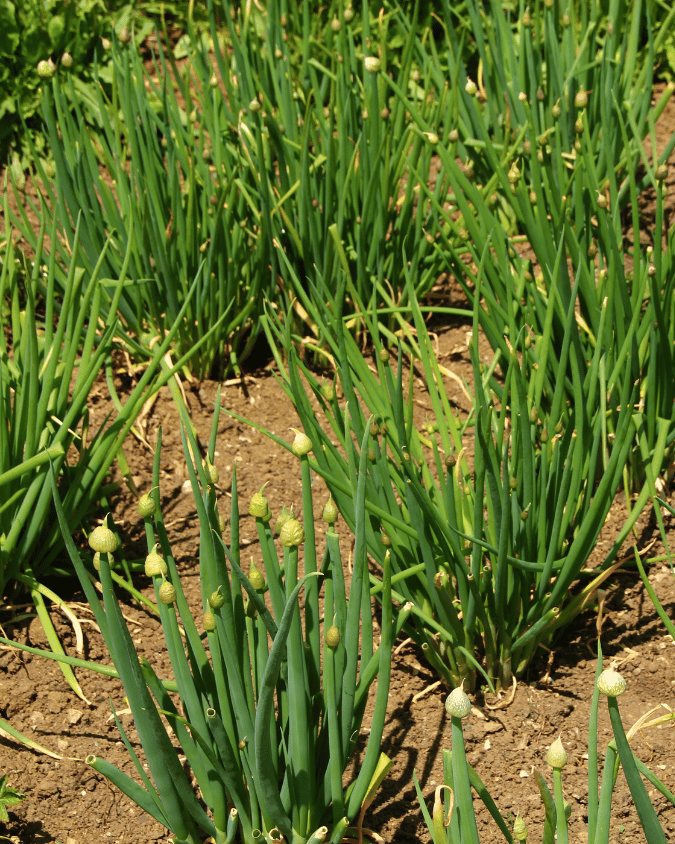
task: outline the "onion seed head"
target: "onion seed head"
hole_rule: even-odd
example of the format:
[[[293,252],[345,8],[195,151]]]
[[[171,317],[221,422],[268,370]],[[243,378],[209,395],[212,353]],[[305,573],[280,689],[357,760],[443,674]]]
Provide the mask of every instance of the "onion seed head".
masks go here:
[[[38,76],[42,79],[48,79],[53,77],[56,71],[56,66],[50,57],[49,59],[38,62],[37,69]]]
[[[296,456],[301,457],[306,455],[311,451],[313,447],[311,439],[304,433],[294,428],[291,428],[295,435],[292,447],[293,452]]]
[[[156,511],[156,502],[150,493],[147,493],[140,497],[138,503],[138,511],[140,516],[145,519],[153,516]]]
[[[263,494],[264,486],[260,491],[252,496],[249,506],[249,514],[257,518],[267,519],[270,515],[270,512],[268,502],[266,498]]]
[[[521,844],[526,841],[528,833],[526,825],[522,817],[519,812],[516,818],[514,823],[513,832],[514,836],[517,840]]]
[[[218,483],[219,479],[219,475],[218,471],[215,466],[208,461],[209,460],[204,460],[203,464],[209,483],[214,485]]]
[[[322,517],[327,524],[332,525],[337,521],[338,515],[338,510],[330,495],[327,503],[323,506]]]
[[[568,756],[563,746],[560,735],[547,750],[547,761],[550,766],[555,769],[562,769],[566,764],[568,760]]]
[[[471,703],[468,695],[463,691],[463,684],[459,687],[455,688],[446,699],[445,706],[446,711],[450,716],[462,719],[468,716],[471,710]]]
[[[296,519],[291,517],[283,525],[280,532],[280,540],[283,547],[294,547],[303,544],[305,537],[304,529],[301,523]]]
[[[89,545],[95,552],[108,553],[112,553],[118,548],[118,542],[114,533],[105,525],[100,525],[93,530],[89,537]]]
[[[174,603],[176,599],[176,589],[169,581],[165,580],[159,588],[158,595],[160,602],[166,605],[169,605]]]
[[[145,572],[147,577],[165,576],[169,570],[166,562],[156,551],[156,546],[146,557],[145,562]]]
[[[617,697],[625,691],[626,687],[626,681],[624,677],[613,669],[611,668],[603,671],[597,681],[597,686],[600,692],[611,697]]]
[[[265,590],[266,586],[266,581],[264,576],[258,568],[252,565],[249,574],[249,581],[255,590],[261,592]]]
[[[325,640],[326,644],[329,648],[334,649],[339,645],[340,641],[340,632],[337,626],[333,625],[326,631]]]
[[[586,91],[580,89],[575,96],[574,104],[577,109],[581,109],[586,107],[588,102],[588,95]]]
[[[218,609],[225,605],[226,600],[225,597],[221,592],[221,588],[219,585],[218,589],[211,594],[208,600],[209,606],[213,609]]]

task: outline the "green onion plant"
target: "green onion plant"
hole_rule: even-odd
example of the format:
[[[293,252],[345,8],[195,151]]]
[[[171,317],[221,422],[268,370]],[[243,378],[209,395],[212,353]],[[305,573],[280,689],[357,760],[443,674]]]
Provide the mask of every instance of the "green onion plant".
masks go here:
[[[350,284],[345,292],[346,312],[373,296],[383,307],[391,299],[398,308],[406,308],[407,294],[404,267],[411,260],[417,295],[423,296],[437,280],[431,232],[438,230],[442,219],[438,207],[419,204],[420,181],[432,181],[433,144],[422,133],[411,134],[406,106],[394,97],[386,82],[391,75],[400,89],[410,91],[426,121],[433,125],[439,120],[439,105],[421,88],[414,50],[419,39],[431,37],[430,20],[416,8],[406,15],[396,4],[361,4],[358,10],[342,2],[329,2],[320,16],[309,2],[294,7],[278,0],[270,0],[263,23],[256,29],[243,6],[235,12],[224,2],[232,56],[216,52],[219,71],[227,89],[227,99],[238,96],[247,103],[240,119],[240,135],[257,188],[249,210],[266,235],[272,266],[288,294],[296,298],[299,323],[303,322],[306,298],[321,302],[334,298],[336,272],[341,259],[329,230],[334,224],[351,269]],[[312,340],[322,326],[307,318],[303,329]],[[391,314],[383,309],[381,319],[391,323]],[[212,24],[213,41],[217,31],[214,17]]]
[[[285,309],[294,300],[298,323],[313,341],[322,325],[307,320],[304,298],[333,298],[335,271],[341,260],[329,228],[335,224],[354,279],[344,294],[348,311],[372,295],[383,306],[381,320],[392,323],[391,306],[406,308],[405,266],[411,262],[416,293],[422,297],[436,281],[439,270],[433,242],[442,225],[443,183],[439,181],[434,203],[420,203],[422,185],[432,182],[434,145],[424,132],[411,132],[408,108],[388,86],[389,75],[400,90],[412,92],[418,114],[432,126],[442,118],[442,104],[424,92],[415,50],[431,18],[416,8],[409,17],[393,4],[364,4],[359,11],[334,0],[319,14],[310,2],[289,10],[287,3],[271,0],[263,16],[245,5],[208,2],[211,39],[188,28],[187,63],[180,69],[159,38],[154,68],[146,70],[136,49],[113,38],[111,73],[86,95],[75,99],[73,79],[59,72],[44,85],[42,108],[56,167],[53,185],[38,160],[36,166],[45,186],[45,202],[58,221],[57,263],[63,264],[72,246],[75,220],[81,214],[80,264],[92,267],[104,242],[111,236],[102,271],[104,276],[116,278],[133,232],[133,247],[126,284],[119,302],[120,319],[134,354],[165,336],[193,285],[197,290],[176,332],[174,351],[180,357],[217,322],[220,326],[189,365],[198,378],[236,369],[251,351],[260,332],[259,318],[265,299]],[[19,215],[16,222],[29,243],[35,242],[28,217]],[[106,314],[111,303],[105,296],[101,308]]]
[[[624,773],[646,840],[651,844],[666,844],[666,837],[642,778],[675,805],[675,797],[656,776],[632,751],[629,740],[638,730],[672,720],[672,712],[647,722],[654,709],[641,718],[626,734],[618,707],[618,698],[626,688],[626,680],[612,668],[603,670],[600,650],[591,705],[588,741],[588,781],[587,844],[609,844],[612,813],[612,797],[620,767]],[[452,750],[443,750],[444,784],[436,789],[434,802],[430,813],[416,775],[415,785],[422,810],[433,844],[479,844],[472,788],[477,794],[496,823],[508,844],[521,844],[529,838],[526,822],[519,813],[512,825],[507,824],[489,793],[489,789],[466,759],[462,720],[471,712],[471,702],[461,686],[454,689],[446,700],[445,709],[451,721]],[[547,763],[552,768],[553,794],[539,770],[535,774],[545,811],[542,844],[566,844],[570,839],[568,831],[571,809],[564,796],[562,773],[569,759],[560,737],[547,749]],[[614,739],[609,742],[602,767],[601,784],[599,788],[598,723],[599,697],[606,696]]]
[[[402,346],[393,359],[375,320],[363,313],[376,347],[372,365],[336,316],[330,350],[336,367],[335,382],[323,382],[298,359],[291,330],[292,321],[273,316],[266,324],[285,388],[313,442],[322,444],[314,451],[315,469],[324,477],[335,502],[350,526],[355,522],[350,493],[364,432],[371,431],[366,492],[366,533],[370,555],[381,564],[391,557],[393,590],[400,602],[412,601],[411,624],[431,663],[449,683],[473,688],[477,670],[493,685],[510,686],[513,675],[522,675],[536,650],[588,604],[598,587],[610,575],[622,543],[640,513],[648,493],[642,494],[604,560],[590,571],[586,566],[614,499],[633,440],[640,389],[627,378],[620,381],[596,366],[597,399],[590,402],[584,391],[587,373],[575,364],[573,350],[579,331],[573,297],[566,315],[566,342],[556,351],[562,369],[569,369],[576,402],[568,407],[562,382],[558,382],[548,416],[539,416],[533,384],[515,348],[503,362],[499,349],[486,369],[480,362],[478,347],[480,316],[476,298],[471,349],[475,382],[468,416],[453,409],[422,313],[410,291],[414,326],[401,322],[400,332],[412,356],[407,363],[416,369],[428,387],[432,416],[424,422],[415,416],[412,379],[404,375]],[[617,422],[612,439],[607,437],[604,395],[615,397]],[[499,363],[506,374],[498,396],[491,386]],[[660,466],[665,442],[663,438],[650,466]],[[624,366],[630,370],[635,349],[629,341]],[[569,590],[581,576],[582,582],[574,598]]]
[[[100,526],[89,539],[98,556],[104,605],[100,604],[88,571],[68,534],[68,549],[124,687],[148,765],[147,772],[116,715],[115,719],[141,780],[133,779],[105,760],[91,756],[86,761],[183,842],[200,844],[204,833],[218,842],[340,842],[354,820],[360,829],[363,810],[391,763],[379,752],[389,687],[392,643],[406,615],[393,622],[388,569],[382,578],[385,596],[378,644],[369,589],[364,535],[365,465],[353,493],[358,513],[350,589],[346,588],[333,506],[324,509],[328,524],[323,555],[317,554],[307,436],[298,437],[295,444],[303,480],[302,514],[287,514],[277,542],[271,529],[269,504],[262,491],[252,497],[248,510],[256,522],[262,555],[261,568],[252,564],[245,574],[239,543],[240,516],[235,469],[231,491],[231,545],[224,543],[216,493],[218,474],[213,464],[219,409],[219,397],[206,459],[193,460],[200,452],[183,404],[185,454],[200,523],[199,563],[202,603],[197,621],[187,604],[161,512],[159,482],[161,433],[154,464],[153,490],[141,505],[148,544],[146,572],[152,578],[174,678],[162,682],[149,663],[139,660],[115,595],[110,567],[117,541],[110,527]],[[344,787],[343,774],[355,751],[369,690],[376,677],[375,710],[361,765],[348,789]],[[166,729],[170,725],[201,792],[198,798]],[[67,530],[63,508],[57,503],[61,528]]]
[[[111,465],[116,460],[130,483],[130,478],[122,450],[123,442],[146,401],[174,372],[163,361],[172,341],[173,331],[154,350],[135,388],[123,400],[117,395],[112,374],[112,352],[118,325],[114,316],[106,323],[102,310],[106,284],[113,285],[113,315],[124,284],[124,267],[116,283],[100,276],[109,244],[105,243],[91,273],[79,267],[80,231],[76,228],[72,257],[62,279],[63,298],[57,298],[59,270],[53,253],[46,259],[43,248],[47,225],[43,219],[32,260],[16,249],[14,231],[8,223],[0,273],[1,326],[0,337],[0,486],[3,495],[0,510],[0,594],[10,605],[24,592],[28,592],[54,651],[63,653],[45,602],[64,603],[44,582],[55,575],[73,576],[73,569],[63,561],[64,547],[48,482],[50,471],[54,472],[71,532],[83,525],[95,504],[111,490],[106,484]],[[106,378],[115,410],[94,430],[90,429],[88,396],[96,380]],[[82,694],[71,670],[63,667],[74,690]],[[53,221],[48,234],[54,242],[57,227]],[[5,195],[5,220],[10,219]]]
[[[415,54],[429,94],[443,103],[439,123],[430,124],[408,92],[391,79],[387,83],[412,116],[411,130],[439,138],[435,148],[441,163],[435,186],[420,178],[424,198],[445,220],[434,240],[444,271],[457,280],[471,302],[477,295],[480,268],[480,326],[493,348],[502,352],[496,375],[505,376],[511,347],[518,349],[539,413],[547,415],[562,382],[566,401],[578,402],[572,368],[583,374],[583,396],[590,397],[598,390],[598,366],[610,381],[641,380],[641,400],[634,418],[636,440],[627,469],[626,484],[630,492],[638,490],[644,480],[644,460],[652,460],[664,427],[669,449],[675,439],[672,382],[667,376],[674,337],[672,256],[666,247],[663,208],[665,162],[675,145],[675,135],[658,158],[645,155],[645,142],[656,150],[654,125],[674,89],[670,85],[652,106],[655,40],[652,33],[651,4],[640,1],[600,3],[542,2],[531,8],[522,2],[509,11],[496,1],[483,4],[470,0],[465,6],[472,21],[478,62],[467,65],[463,55],[464,28],[456,24],[450,2],[441,3],[446,45],[441,51],[436,42],[420,43]],[[640,194],[649,187],[656,192],[657,212],[651,243],[641,243]],[[577,327],[565,368],[556,352],[565,346],[569,309],[574,300]],[[618,418],[618,393],[605,395],[608,435],[613,437]],[[634,345],[631,368],[625,366],[628,343]],[[493,390],[500,395],[499,378],[492,381]]]
[[[237,132],[237,101],[226,102],[216,84],[205,83],[198,93],[202,102],[191,102],[188,82],[159,50],[154,73],[147,72],[136,48],[115,40],[112,46],[112,94],[99,78],[92,94],[71,105],[73,80],[56,75],[43,89],[43,113],[56,166],[53,184],[37,164],[46,191],[41,208],[49,208],[58,222],[59,241],[52,243],[58,265],[63,265],[72,249],[76,220],[80,219],[79,265],[88,270],[94,265],[104,242],[110,241],[102,266],[103,277],[118,278],[125,263],[127,279],[116,306],[133,355],[144,355],[173,331],[172,353],[178,358],[193,350],[191,369],[200,377],[219,373],[248,352],[255,340],[251,318],[263,296],[272,297],[273,278],[268,274],[266,257],[254,248],[255,236],[247,221],[245,173]],[[30,245],[35,241],[26,213],[15,220]],[[171,80],[173,74],[178,90],[188,98],[187,110],[179,105]],[[110,292],[101,303],[102,314],[114,314]],[[216,112],[220,121],[217,127],[203,122]],[[209,340],[195,350],[195,340],[210,332]]]

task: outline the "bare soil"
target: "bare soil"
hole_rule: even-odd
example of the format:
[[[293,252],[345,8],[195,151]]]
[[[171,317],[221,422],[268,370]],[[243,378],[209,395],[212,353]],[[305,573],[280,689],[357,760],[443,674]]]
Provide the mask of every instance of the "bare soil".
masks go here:
[[[521,812],[530,829],[529,841],[541,841],[543,809],[533,774],[538,768],[551,783],[544,753],[560,734],[570,756],[563,779],[567,799],[572,807],[571,842],[586,842],[588,716],[595,668],[595,642],[599,632],[606,661],[615,660],[629,685],[619,704],[627,728],[655,706],[665,707],[651,717],[670,711],[675,692],[675,646],[655,612],[625,547],[626,565],[612,578],[603,607],[588,611],[561,633],[551,652],[542,652],[510,697],[504,694],[501,708],[491,709],[479,695],[466,724],[468,756],[507,819]],[[0,772],[28,798],[9,812],[9,824],[0,824],[0,833],[21,844],[149,844],[167,839],[167,832],[82,761],[93,752],[132,774],[131,765],[112,718],[110,700],[119,713],[125,709],[121,684],[95,673],[76,672],[89,705],[72,694],[56,663],[4,648],[0,653],[0,714],[16,728],[59,756],[58,760],[29,749],[4,734],[0,739]],[[443,704],[449,689],[438,686],[421,653],[411,643],[399,642],[394,664],[383,749],[395,763],[366,816],[366,825],[388,842],[429,842],[413,785],[413,772],[418,777],[428,804],[442,778],[442,750],[450,745],[450,731]],[[140,431],[144,440],[129,437],[125,450],[135,482],[143,492],[150,488],[152,460],[159,424],[163,428],[161,499],[188,600],[197,608],[200,598],[197,564],[198,526],[192,495],[181,491],[187,477],[176,412],[167,390],[163,391]],[[221,477],[222,516],[228,516],[227,485],[236,459],[242,506],[264,483],[273,512],[301,499],[297,460],[255,430],[223,414],[220,424],[216,458]],[[223,388],[223,406],[290,440],[296,414],[267,367]],[[633,739],[634,751],[675,792],[674,725],[666,723],[641,732]],[[124,613],[140,652],[151,661],[160,677],[171,676],[157,621],[143,608],[121,595]],[[123,487],[113,500],[113,517],[124,537],[128,557],[142,557],[144,538],[134,496]],[[620,844],[645,840],[629,793],[621,774],[615,792],[611,841]],[[471,379],[465,325],[455,324],[438,327],[438,355],[457,375]],[[208,441],[217,384],[208,382],[187,391],[188,402],[202,442]],[[85,657],[109,664],[109,655],[80,593],[74,593],[70,606],[83,625]],[[0,619],[7,634],[21,642],[44,647],[47,643],[37,618],[19,619],[5,607]],[[675,579],[668,565],[655,564],[649,577],[668,615],[675,616]],[[649,787],[667,839],[675,841],[675,807]],[[596,550],[598,561],[620,527],[626,511],[619,497]],[[242,517],[241,536],[255,562],[261,560],[253,519]],[[57,612],[52,615],[67,652],[76,653],[73,627]],[[478,825],[483,844],[504,840],[482,811]],[[675,131],[675,108],[670,104],[658,126],[660,139]],[[104,387],[92,397],[92,414],[100,419],[107,410]],[[638,546],[644,548],[658,532],[647,520],[640,524]],[[600,746],[604,749],[612,734],[604,708],[599,723]],[[128,713],[121,718],[133,743],[139,744]],[[463,395],[451,381],[447,388],[462,408]],[[647,228],[653,217],[647,204],[643,210]],[[148,581],[139,576],[138,587],[149,594]],[[652,557],[662,552],[657,542],[648,553]],[[419,385],[419,399],[424,413],[424,387]],[[56,588],[63,596],[69,584],[60,582]],[[673,188],[675,168],[671,166],[668,183]]]

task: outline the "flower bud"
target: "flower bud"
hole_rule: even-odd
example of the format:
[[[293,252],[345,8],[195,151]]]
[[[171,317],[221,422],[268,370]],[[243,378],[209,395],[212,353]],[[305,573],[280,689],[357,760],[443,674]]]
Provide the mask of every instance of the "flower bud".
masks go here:
[[[610,668],[603,671],[598,679],[597,686],[600,692],[611,697],[617,697],[625,691],[626,687],[626,681],[621,674]]]
[[[522,817],[519,812],[516,818],[514,824],[513,830],[513,834],[517,841],[521,844],[526,841],[528,832],[526,825]]]
[[[145,563],[145,573],[147,577],[165,576],[169,570],[166,562],[156,551],[156,544],[152,551],[146,556]]]
[[[468,695],[463,691],[463,684],[459,687],[455,688],[446,699],[445,706],[446,711],[450,716],[462,719],[470,714],[471,708],[471,703]]]
[[[468,77],[465,85],[465,89],[466,93],[470,96],[475,96],[477,93],[477,86],[475,82]]]
[[[342,25],[340,20],[338,18],[334,18],[331,22],[331,27],[332,31],[336,33],[340,31]]]
[[[577,109],[581,109],[586,107],[588,102],[588,95],[586,91],[580,89],[575,96],[574,104]]]
[[[302,544],[305,538],[304,529],[301,523],[291,516],[283,525],[280,532],[280,540],[283,547],[294,547]]]
[[[555,103],[552,107],[551,112],[552,116],[554,119],[558,119],[560,117],[561,113],[561,108],[559,103]]]
[[[364,64],[367,71],[373,74],[375,74],[379,72],[381,68],[381,61],[379,57],[370,56],[366,56],[364,59]]]
[[[282,510],[280,514],[277,518],[275,524],[275,531],[278,536],[281,532],[283,526],[289,519],[294,517],[293,507],[290,508],[290,512],[287,510],[285,505],[283,505]]]
[[[219,585],[218,589],[211,594],[208,600],[209,606],[213,609],[218,609],[225,605],[226,600],[225,597],[221,592],[221,588]]]
[[[169,605],[174,603],[176,599],[176,590],[172,584],[166,580],[159,586],[158,595],[160,602],[166,605]]]
[[[321,395],[326,401],[331,402],[335,399],[335,390],[332,384],[323,384],[320,390]]]
[[[343,14],[344,20],[348,23],[352,21],[354,17],[354,12],[352,8],[348,7],[344,12]]]
[[[205,631],[210,632],[214,631],[216,628],[216,620],[214,614],[208,611],[203,613],[203,627]]]
[[[261,592],[265,590],[266,586],[266,581],[264,576],[258,568],[252,565],[249,574],[248,579],[255,590]]]
[[[38,62],[37,69],[38,76],[43,79],[48,79],[53,77],[56,71],[56,67],[53,61],[49,58],[48,60],[43,60]]]
[[[118,542],[114,533],[105,525],[100,525],[93,530],[89,537],[89,546],[96,552],[114,553],[118,546]]]
[[[294,428],[290,429],[296,434],[292,446],[292,450],[295,455],[299,457],[305,456],[311,451],[313,447],[311,439],[304,433]]]
[[[668,169],[666,164],[660,164],[656,169],[655,175],[657,181],[664,181],[666,178],[668,173]]]
[[[128,44],[131,40],[131,35],[128,29],[125,27],[119,31],[118,38],[121,44]]]
[[[337,521],[338,515],[338,510],[332,499],[332,496],[330,496],[322,511],[322,518],[327,524],[332,525]]]
[[[208,461],[209,460],[204,460],[203,464],[209,483],[214,485],[218,483],[219,479],[219,475],[218,471],[215,466]]]
[[[101,566],[100,561],[102,556],[101,552],[95,552],[93,559],[93,566],[96,571],[100,571]],[[111,554],[105,554],[104,552],[103,556],[107,557],[108,566],[112,566],[113,562],[113,558]]]
[[[270,517],[270,512],[267,499],[263,494],[264,486],[259,493],[254,494],[251,499],[249,506],[249,514],[258,518],[266,519]]]
[[[560,735],[547,750],[547,762],[552,768],[560,770],[567,764],[568,756],[563,746]]]
[[[261,107],[260,102],[256,99],[255,98],[251,100],[249,104],[249,108],[251,112],[256,113],[260,111]]]
[[[340,642],[340,632],[337,626],[333,625],[326,631],[325,638],[326,645],[332,649],[336,649]]]
[[[138,511],[140,516],[145,519],[151,517],[156,511],[156,501],[149,492],[139,498],[138,505]]]
[[[61,61],[62,66],[68,69],[72,67],[73,63],[73,56],[67,51],[62,54]]]

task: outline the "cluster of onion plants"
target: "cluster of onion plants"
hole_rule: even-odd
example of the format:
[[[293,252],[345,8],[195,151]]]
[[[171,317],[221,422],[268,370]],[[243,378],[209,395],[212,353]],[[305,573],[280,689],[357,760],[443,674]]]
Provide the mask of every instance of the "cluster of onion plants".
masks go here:
[[[415,265],[415,289],[422,296],[437,279],[431,239],[425,234],[438,228],[442,220],[435,206],[422,213],[410,174],[414,166],[430,182],[433,151],[422,135],[411,136],[406,106],[391,96],[384,79],[390,76],[402,90],[414,89],[423,118],[434,124],[439,118],[438,104],[424,97],[413,53],[418,39],[429,35],[431,29],[418,20],[418,9],[408,16],[393,4],[377,4],[377,17],[367,2],[356,8],[341,2],[331,2],[319,17],[308,3],[287,14],[287,3],[271,0],[260,32],[248,25],[245,9],[227,16],[233,59],[217,53],[219,70],[225,82],[237,80],[236,90],[227,90],[228,99],[236,93],[247,102],[241,120],[242,138],[262,203],[251,207],[274,247],[270,258],[286,289],[297,298],[308,292],[317,301],[335,297],[334,281],[340,259],[329,229],[334,225],[351,268],[351,285],[344,295],[351,310],[373,293],[382,306],[390,296],[400,309],[407,306],[403,251]],[[321,325],[307,320],[306,333],[320,333]]]
[[[334,505],[329,501],[322,513],[327,524],[323,554],[319,554],[314,522],[308,437],[299,434],[292,446],[299,459],[303,485],[301,514],[281,512],[272,531],[270,506],[262,491],[252,497],[247,513],[255,518],[262,556],[259,566],[241,559],[236,471],[232,476],[229,545],[223,541],[224,522],[218,510],[218,473],[213,463],[220,403],[218,399],[207,453],[202,461],[184,404],[181,408],[186,461],[200,524],[199,566],[202,602],[196,619],[186,599],[160,507],[161,431],[155,458],[152,490],[138,500],[147,538],[146,574],[152,579],[173,677],[161,680],[149,663],[138,656],[115,595],[112,569],[119,538],[107,523],[93,530],[88,539],[95,558],[88,565],[74,545],[55,482],[51,486],[69,554],[111,655],[113,667],[103,667],[65,656],[68,663],[114,674],[122,680],[147,763],[147,771],[115,713],[115,720],[139,776],[132,778],[102,758],[91,756],[86,761],[185,844],[200,844],[204,833],[217,842],[285,841],[294,844],[341,841],[355,821],[361,835],[362,811],[392,763],[379,751],[389,688],[392,645],[407,614],[393,620],[390,574],[385,570],[380,637],[377,643],[369,584],[364,529],[367,437],[363,444],[360,479],[353,491],[357,521],[350,587],[345,584]],[[354,754],[371,685],[377,680],[372,723],[359,770],[347,789],[342,777]],[[199,788],[199,798],[176,752],[176,739]],[[100,576],[102,604],[91,581]]]
[[[146,356],[172,332],[172,352],[177,358],[192,350],[191,370],[201,377],[222,371],[225,359],[235,364],[256,339],[249,323],[261,299],[273,297],[273,279],[267,270],[268,258],[255,249],[255,234],[249,225],[243,162],[237,131],[238,102],[227,103],[216,83],[207,80],[199,92],[200,103],[188,99],[187,112],[179,103],[172,83],[189,98],[189,83],[160,51],[154,73],[147,72],[135,47],[113,40],[110,87],[99,79],[87,97],[75,97],[75,81],[60,71],[44,85],[42,109],[55,165],[53,174],[37,163],[44,187],[44,199],[58,223],[59,240],[52,243],[58,265],[67,262],[75,235],[74,222],[79,219],[81,246],[77,258],[82,268],[91,269],[104,243],[109,243],[102,267],[103,277],[118,280],[124,266],[126,281],[114,307],[110,296],[103,297],[102,314],[118,315],[133,355]],[[36,238],[25,212],[15,222],[30,244]],[[207,115],[219,115],[220,126],[205,125]],[[207,334],[210,339],[195,350],[195,338]]]
[[[612,798],[620,767],[624,773],[646,840],[652,844],[666,844],[666,837],[644,783],[642,777],[671,802],[675,804],[675,797],[649,768],[635,755],[630,746],[630,740],[636,732],[672,719],[672,713],[647,721],[654,709],[642,716],[626,735],[618,705],[618,698],[626,689],[626,680],[612,668],[602,671],[602,655],[600,649],[590,712],[588,740],[588,798],[586,838],[589,844],[609,844],[612,816]],[[430,813],[416,777],[415,785],[425,819],[433,844],[480,844],[472,788],[477,794],[496,823],[508,844],[523,844],[528,838],[527,822],[519,813],[511,829],[500,813],[486,786],[467,760],[462,722],[471,713],[471,702],[462,687],[453,690],[446,700],[445,709],[451,721],[452,750],[443,750],[444,784],[436,788],[434,801]],[[570,840],[569,827],[571,808],[564,795],[563,771],[568,762],[568,756],[560,736],[548,748],[546,760],[552,770],[553,794],[539,770],[535,774],[545,812],[541,844],[565,844]],[[598,721],[599,698],[606,695],[613,736],[606,749],[599,788]]]
[[[0,509],[0,594],[9,604],[20,603],[21,595],[29,594],[53,650],[63,653],[44,599],[63,605],[58,596],[43,584],[46,577],[73,573],[62,564],[63,540],[55,515],[48,477],[52,467],[68,519],[68,531],[74,531],[83,524],[96,502],[106,494],[106,483],[111,465],[116,459],[126,467],[121,445],[146,401],[173,373],[162,361],[171,344],[173,332],[155,349],[142,377],[122,403],[115,391],[111,355],[118,325],[114,317],[103,323],[104,281],[100,275],[109,243],[105,243],[90,273],[79,268],[80,231],[76,228],[72,257],[65,271],[58,267],[53,253],[46,259],[42,245],[48,233],[54,243],[57,229],[54,222],[47,233],[44,216],[33,257],[29,259],[15,245],[15,232],[7,225],[4,256],[0,268],[0,299],[4,302],[0,316],[0,485],[3,503]],[[88,399],[95,380],[106,373],[116,411],[93,430],[89,421]],[[114,314],[125,279],[123,271],[111,297]],[[74,689],[81,694],[74,676],[66,666],[65,673]],[[5,220],[10,218],[5,197]],[[61,286],[62,299],[55,295]]]
[[[675,335],[672,256],[664,246],[664,163],[675,145],[674,136],[657,159],[645,156],[645,141],[656,151],[654,124],[671,94],[671,85],[652,106],[654,43],[649,3],[546,2],[508,12],[498,2],[490,2],[487,16],[481,4],[472,0],[465,5],[473,24],[479,63],[468,66],[461,54],[463,35],[447,2],[442,4],[446,44],[441,52],[420,43],[415,55],[428,89],[443,105],[440,122],[430,124],[412,97],[393,80],[386,81],[399,102],[405,102],[417,132],[427,136],[442,164],[433,187],[419,174],[422,207],[435,207],[445,220],[435,242],[446,271],[459,282],[473,301],[481,265],[481,327],[493,348],[502,352],[500,367],[503,378],[511,347],[519,347],[528,381],[534,385],[534,403],[546,414],[561,382],[567,399],[577,403],[571,367],[577,367],[584,380],[584,397],[596,392],[598,364],[611,379],[641,380],[641,400],[635,422],[637,437],[644,433],[647,450],[637,444],[628,466],[627,485],[635,490],[644,479],[644,459],[651,460],[662,432],[670,446],[675,438],[672,379],[666,377]],[[641,241],[640,192],[649,186],[656,191],[657,207],[652,244]],[[565,344],[570,303],[575,300],[578,327],[566,368],[554,352]],[[608,403],[608,435],[617,423],[617,406]],[[631,368],[624,367],[628,343],[634,346]],[[440,208],[438,182],[444,185],[440,194],[450,207]]]
[[[610,378],[596,365],[597,397],[589,404],[583,390],[586,374],[573,362],[573,349],[580,329],[575,320],[575,299],[567,307],[565,344],[557,350],[561,368],[570,370],[576,402],[568,406],[561,382],[552,398],[551,412],[541,416],[516,348],[502,362],[499,350],[485,372],[478,359],[479,307],[476,299],[471,349],[475,382],[468,416],[454,410],[422,315],[411,292],[415,331],[401,319],[401,330],[411,354],[409,366],[418,368],[427,386],[434,419],[423,425],[415,417],[411,382],[404,375],[402,346],[393,360],[379,333],[377,320],[363,315],[375,341],[375,358],[371,365],[338,316],[333,320],[330,353],[336,365],[335,383],[323,383],[300,361],[295,351],[290,320],[271,319],[267,326],[286,389],[310,438],[323,446],[315,450],[316,467],[348,523],[355,523],[350,492],[364,432],[371,431],[366,492],[368,550],[377,562],[390,557],[397,599],[412,602],[411,624],[431,663],[448,682],[472,687],[479,670],[491,685],[505,686],[524,671],[534,652],[588,603],[601,582],[609,576],[617,552],[641,510],[639,501],[600,567],[586,572],[587,562],[614,499],[633,440],[640,389],[628,379]],[[606,431],[607,395],[617,407],[617,422],[610,443]],[[499,363],[506,374],[498,396],[491,386]],[[588,580],[573,599],[569,588],[581,577]],[[625,367],[632,367],[633,345],[628,342]],[[659,466],[665,444],[663,437],[654,463]]]
[[[348,302],[363,298],[373,289],[405,306],[403,250],[414,263],[417,294],[426,292],[439,275],[430,232],[440,229],[441,216],[435,205],[422,214],[410,175],[412,166],[430,182],[433,150],[423,135],[410,136],[408,109],[387,90],[385,73],[404,91],[413,86],[421,115],[433,124],[441,118],[438,103],[424,98],[412,52],[425,27],[416,18],[365,4],[358,11],[335,0],[319,16],[308,2],[289,13],[285,3],[271,0],[263,16],[246,4],[237,7],[208,0],[211,40],[191,31],[185,46],[189,61],[180,69],[158,41],[155,68],[147,71],[135,47],[112,40],[111,75],[77,102],[73,81],[61,67],[44,85],[43,112],[55,163],[54,182],[38,162],[47,200],[58,222],[57,261],[63,262],[73,241],[75,219],[81,214],[81,265],[91,268],[105,240],[111,239],[102,270],[104,277],[117,278],[132,232],[134,245],[118,310],[134,353],[166,336],[191,289],[196,291],[175,335],[174,352],[180,356],[192,347],[193,340],[218,324],[218,330],[189,364],[196,375],[219,375],[239,365],[256,343],[263,300],[285,307],[312,286],[315,297],[326,298],[338,261],[328,229],[334,222],[353,270],[353,290],[346,291]],[[34,239],[27,216],[17,220],[27,240]],[[302,323],[306,315],[299,307],[296,318]]]

